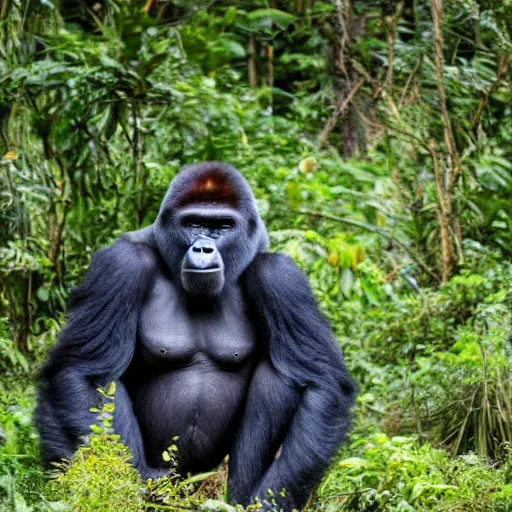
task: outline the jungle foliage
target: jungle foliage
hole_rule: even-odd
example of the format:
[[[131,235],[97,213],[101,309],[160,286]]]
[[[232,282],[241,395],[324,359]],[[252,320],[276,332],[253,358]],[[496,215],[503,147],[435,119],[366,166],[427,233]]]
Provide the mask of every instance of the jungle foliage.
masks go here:
[[[170,180],[182,165],[203,160],[225,160],[241,170],[253,188],[274,249],[288,252],[306,272],[322,308],[331,321],[359,387],[352,434],[309,505],[309,510],[410,511],[437,510],[504,511],[512,509],[512,149],[511,0],[325,0],[192,1],[188,0],[2,0],[0,12],[0,509],[17,511],[84,510],[235,510],[225,503],[225,468],[207,475],[171,475],[166,479],[144,484],[128,463],[129,453],[112,432],[110,396],[89,441],[54,479],[41,470],[33,416],[36,371],[63,324],[68,291],[82,279],[92,254],[121,234],[152,222]]]

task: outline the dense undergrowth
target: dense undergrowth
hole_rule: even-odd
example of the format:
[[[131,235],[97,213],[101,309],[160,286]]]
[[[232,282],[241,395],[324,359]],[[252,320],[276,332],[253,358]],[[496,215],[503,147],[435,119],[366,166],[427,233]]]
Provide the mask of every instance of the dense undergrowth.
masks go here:
[[[307,274],[321,308],[331,321],[359,390],[351,434],[309,505],[309,511],[512,511],[512,315],[512,169],[509,58],[510,3],[459,1],[444,5],[441,77],[436,73],[435,10],[443,2],[415,1],[412,22],[406,2],[347,2],[351,17],[335,2],[213,2],[194,10],[188,2],[162,2],[158,15],[142,15],[138,2],[106,1],[76,12],[62,4],[65,22],[55,3],[8,0],[0,6],[0,370],[0,511],[228,510],[224,466],[214,473],[142,483],[110,426],[113,403],[98,413],[102,419],[66,470],[51,478],[40,466],[37,435],[33,423],[37,369],[61,328],[69,289],[81,279],[93,253],[121,233],[152,223],[170,179],[183,164],[210,159],[226,161],[240,169],[252,186],[271,237],[272,250],[287,251]],[[351,106],[325,134],[334,109],[354,83],[332,70],[335,52],[364,83]],[[350,57],[338,43],[336,17],[341,12],[346,21],[366,23],[364,31],[349,37]],[[440,79],[447,95],[448,121],[439,92]],[[462,172],[451,188],[458,164]]]

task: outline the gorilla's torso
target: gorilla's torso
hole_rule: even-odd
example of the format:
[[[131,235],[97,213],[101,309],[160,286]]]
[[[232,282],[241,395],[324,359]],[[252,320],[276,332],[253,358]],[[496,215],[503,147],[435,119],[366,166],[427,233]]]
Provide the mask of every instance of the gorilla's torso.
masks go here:
[[[207,470],[217,465],[229,450],[253,370],[257,351],[256,334],[248,315],[246,303],[239,286],[226,287],[221,300],[192,301],[187,299],[161,268],[156,275],[141,314],[138,331],[137,354],[125,380],[143,435],[148,463],[154,467],[163,466],[162,452],[172,444],[177,444],[180,472]],[[178,441],[172,441],[178,435]]]

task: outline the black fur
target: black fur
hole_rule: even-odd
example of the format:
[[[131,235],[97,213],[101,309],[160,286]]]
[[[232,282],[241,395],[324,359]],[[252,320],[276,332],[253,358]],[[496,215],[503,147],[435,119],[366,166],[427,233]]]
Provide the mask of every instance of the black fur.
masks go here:
[[[42,458],[46,466],[64,459],[70,459],[82,437],[90,434],[90,426],[96,421],[89,409],[98,405],[99,398],[96,388],[112,381],[117,382],[127,369],[133,357],[136,341],[136,329],[145,293],[151,281],[154,258],[147,246],[120,239],[111,246],[96,253],[83,283],[73,290],[69,300],[67,324],[59,336],[58,344],[53,348],[40,376],[41,384],[36,412],[36,422],[40,433]]]
[[[126,235],[93,257],[91,267],[83,283],[72,292],[67,323],[42,372],[36,419],[40,434],[44,464],[70,457],[96,419],[88,409],[98,403],[97,386],[117,382],[114,428],[132,452],[133,463],[145,478],[165,474],[165,463],[159,461],[160,452],[178,431],[183,456],[180,461],[182,471],[213,468],[229,451],[229,491],[231,499],[246,506],[257,497],[265,501],[271,488],[278,504],[286,510],[303,507],[313,487],[318,483],[349,428],[349,411],[355,390],[343,362],[341,352],[317,306],[304,274],[284,255],[267,253],[268,238],[247,182],[233,168],[216,162],[185,168],[172,183],[154,226]],[[191,293],[180,284],[181,263],[196,234],[179,220],[190,209],[210,217],[232,215],[236,225],[225,233],[205,230],[225,267],[225,278],[216,297],[200,297],[203,284]],[[217,188],[206,182],[213,175]]]
[[[245,503],[253,494],[264,498],[269,487],[275,494],[283,488],[286,492],[285,498],[277,498],[278,503],[287,510],[304,506],[313,487],[318,484],[349,427],[349,412],[355,389],[343,362],[341,352],[316,304],[305,276],[287,256],[281,254],[261,253],[255,259],[243,276],[246,293],[264,327],[262,339],[266,345],[275,373],[264,372],[262,389],[250,390],[247,407],[231,453],[230,474],[230,491],[235,500]],[[282,454],[276,461],[271,459],[282,442]]]

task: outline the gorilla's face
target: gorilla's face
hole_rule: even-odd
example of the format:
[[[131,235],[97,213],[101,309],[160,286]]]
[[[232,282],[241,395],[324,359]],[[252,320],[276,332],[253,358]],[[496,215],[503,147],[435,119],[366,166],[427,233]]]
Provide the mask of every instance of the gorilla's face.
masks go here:
[[[163,202],[155,227],[155,236],[159,250],[170,269],[173,276],[180,281],[184,289],[192,295],[213,296],[220,294],[226,282],[234,282],[250,263],[258,251],[265,250],[268,246],[268,237],[264,226],[257,212],[252,194],[248,185],[238,171],[224,164],[212,162],[188,167],[181,171],[173,181]]]
[[[225,282],[225,267],[221,253],[227,250],[230,246],[234,247],[242,232],[243,218],[235,209],[195,205],[177,212],[176,219],[183,238],[190,244],[181,264],[181,281],[186,291],[194,295],[214,296],[220,294]]]

